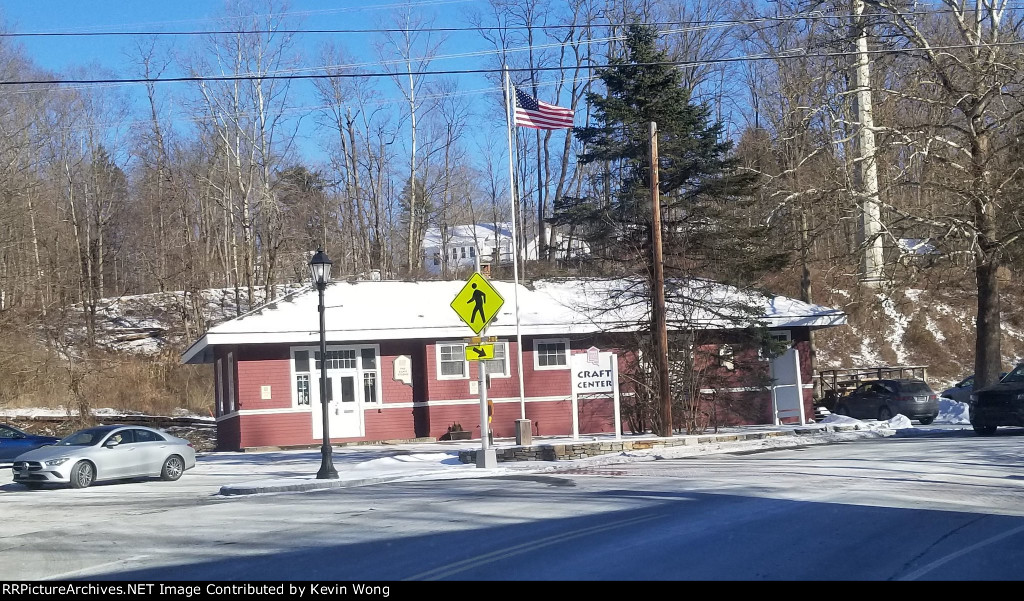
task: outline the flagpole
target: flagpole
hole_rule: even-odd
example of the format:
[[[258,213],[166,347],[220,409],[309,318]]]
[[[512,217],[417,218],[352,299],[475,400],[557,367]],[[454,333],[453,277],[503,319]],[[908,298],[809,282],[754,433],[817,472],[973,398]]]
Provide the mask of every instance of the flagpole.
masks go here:
[[[513,91],[507,66],[503,65],[504,85],[506,111],[510,189],[510,198],[512,211],[511,216],[512,257],[513,261],[515,320],[518,353],[517,364],[521,415],[521,419],[526,420],[525,407],[525,397],[523,367],[524,350],[522,346],[522,338],[520,328],[520,312],[518,298],[519,278],[516,218],[517,197],[514,173],[513,112],[511,95]]]

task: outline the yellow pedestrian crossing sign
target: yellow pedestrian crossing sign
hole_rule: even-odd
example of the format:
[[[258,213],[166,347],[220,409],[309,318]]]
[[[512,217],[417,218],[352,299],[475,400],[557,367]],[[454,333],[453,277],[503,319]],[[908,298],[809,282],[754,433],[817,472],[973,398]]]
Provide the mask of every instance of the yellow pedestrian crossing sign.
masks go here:
[[[493,359],[494,357],[494,344],[478,344],[476,345],[467,345],[465,348],[465,357],[467,361],[479,361]]]
[[[480,333],[497,314],[503,304],[504,300],[485,278],[478,273],[474,273],[453,300],[451,306],[459,316],[476,334]]]

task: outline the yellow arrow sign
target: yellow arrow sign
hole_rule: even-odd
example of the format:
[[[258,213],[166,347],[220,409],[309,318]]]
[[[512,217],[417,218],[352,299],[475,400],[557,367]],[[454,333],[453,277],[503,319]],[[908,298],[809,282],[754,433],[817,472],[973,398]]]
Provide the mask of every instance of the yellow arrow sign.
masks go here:
[[[465,348],[465,356],[467,361],[477,361],[493,359],[494,357],[494,344],[480,344],[478,345],[467,345]]]
[[[478,335],[482,331],[498,312],[505,301],[485,278],[478,273],[474,273],[453,300],[451,306],[463,321]]]

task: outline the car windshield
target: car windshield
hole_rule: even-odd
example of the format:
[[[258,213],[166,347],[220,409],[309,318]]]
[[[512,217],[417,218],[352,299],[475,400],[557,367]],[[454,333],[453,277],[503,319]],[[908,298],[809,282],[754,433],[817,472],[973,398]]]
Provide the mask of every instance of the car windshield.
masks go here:
[[[91,446],[97,444],[110,430],[108,429],[92,428],[76,432],[62,439],[54,444],[57,446]]]
[[[1024,364],[1017,366],[1014,370],[1009,373],[1003,378],[1002,378],[1001,382],[1024,382]]]
[[[902,392],[911,393],[929,393],[932,391],[925,382],[903,382],[898,386]]]

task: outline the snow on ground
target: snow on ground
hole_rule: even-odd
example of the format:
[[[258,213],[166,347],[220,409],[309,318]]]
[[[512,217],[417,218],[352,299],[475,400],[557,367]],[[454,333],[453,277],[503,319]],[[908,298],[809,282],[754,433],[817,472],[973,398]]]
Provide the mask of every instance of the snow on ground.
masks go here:
[[[907,365],[907,352],[903,344],[903,338],[909,322],[909,318],[901,313],[896,309],[894,301],[891,296],[879,294],[878,297],[880,299],[882,308],[884,312],[889,319],[889,325],[886,339],[895,352],[898,365]]]
[[[0,418],[21,418],[68,417],[77,415],[77,411],[60,406],[56,408],[20,408],[0,409]],[[177,417],[204,420],[214,422],[214,419],[207,415],[198,415],[183,409],[177,409],[173,411],[173,415],[163,416],[154,416],[139,412],[117,410],[110,408],[98,408],[93,410],[93,415],[101,417],[126,416],[140,416],[147,415],[151,417]]]

